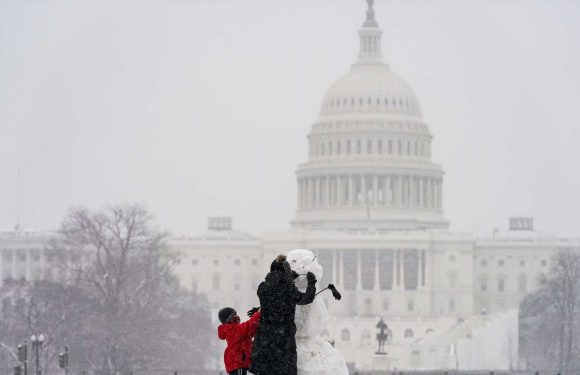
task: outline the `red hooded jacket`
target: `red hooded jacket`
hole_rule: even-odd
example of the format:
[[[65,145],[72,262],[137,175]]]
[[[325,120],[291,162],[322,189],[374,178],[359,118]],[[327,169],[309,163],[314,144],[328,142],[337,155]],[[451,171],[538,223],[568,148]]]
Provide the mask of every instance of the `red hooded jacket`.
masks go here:
[[[243,323],[231,323],[221,324],[218,328],[218,337],[222,340],[226,340],[227,346],[224,352],[224,361],[227,374],[237,369],[249,368],[252,350],[252,339],[256,331],[259,322],[260,312],[258,311],[247,321]]]

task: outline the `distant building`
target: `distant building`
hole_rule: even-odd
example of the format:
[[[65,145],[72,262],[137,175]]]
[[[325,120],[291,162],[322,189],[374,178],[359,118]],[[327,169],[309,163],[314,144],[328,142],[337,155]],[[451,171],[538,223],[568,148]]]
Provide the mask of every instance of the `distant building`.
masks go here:
[[[508,232],[497,232],[490,238],[476,238],[471,234],[451,233],[443,213],[443,169],[431,159],[432,134],[422,117],[419,101],[412,88],[382,60],[381,31],[375,19],[371,0],[364,24],[359,31],[360,45],[359,57],[348,73],[334,83],[323,98],[319,117],[308,134],[309,150],[308,160],[297,168],[297,209],[289,232],[269,233],[259,238],[233,230],[230,219],[210,218],[208,231],[198,237],[173,239],[172,246],[183,254],[177,270],[184,286],[207,294],[214,309],[231,304],[241,312],[257,304],[256,289],[276,254],[296,248],[309,248],[317,254],[326,272],[318,286],[333,282],[343,294],[343,300],[334,302],[330,294],[322,294],[333,320],[326,333],[352,366],[362,369],[383,368],[475,368],[489,362],[496,369],[517,367],[517,313],[513,313],[524,295],[537,287],[541,276],[549,270],[550,256],[560,249],[580,247],[580,241],[555,238],[534,230],[532,218],[511,218]],[[376,357],[375,326],[379,317],[383,317],[389,326],[390,336],[386,346],[388,359]],[[491,336],[501,345],[488,345]]]

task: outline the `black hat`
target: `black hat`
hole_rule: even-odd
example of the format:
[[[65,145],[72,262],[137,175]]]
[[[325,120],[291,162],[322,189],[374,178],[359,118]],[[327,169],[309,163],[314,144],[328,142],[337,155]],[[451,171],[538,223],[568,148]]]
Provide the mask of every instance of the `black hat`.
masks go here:
[[[284,273],[290,275],[291,271],[291,269],[289,264],[286,260],[286,256],[284,255],[278,255],[276,259],[272,262],[270,269],[270,273],[276,271]]]
[[[230,307],[228,307],[221,309],[218,313],[218,315],[220,322],[224,324],[227,323],[237,314],[236,310]]]

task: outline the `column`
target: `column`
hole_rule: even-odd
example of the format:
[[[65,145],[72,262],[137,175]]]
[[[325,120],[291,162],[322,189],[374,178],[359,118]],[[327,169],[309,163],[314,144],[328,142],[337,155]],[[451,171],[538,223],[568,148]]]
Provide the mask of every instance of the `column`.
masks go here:
[[[373,202],[372,202],[374,206],[378,206],[379,204],[378,184],[379,177],[376,175],[374,175],[373,180]]]
[[[349,195],[348,199],[349,203],[349,206],[353,206],[355,198],[354,177],[353,175],[349,175],[348,178],[349,189],[348,190]]]
[[[331,180],[330,176],[328,176],[324,179],[326,180],[325,195],[325,205],[326,207],[330,207],[331,203],[331,185],[330,180]]]
[[[339,270],[338,259],[337,250],[333,249],[335,250],[331,250],[332,252],[332,261],[333,273],[332,271],[333,278],[331,281],[331,283],[340,285],[338,282],[338,274]]]
[[[391,206],[392,204],[392,200],[391,181],[390,176],[386,175],[384,179],[383,186],[383,192],[384,202],[383,202],[385,206]]]
[[[31,281],[31,259],[32,261],[31,251],[30,249],[26,249],[25,252],[25,276],[27,281]]]
[[[400,251],[400,257],[401,281],[401,287],[404,291],[405,289],[405,272],[404,268],[405,264],[404,259],[405,251],[406,250],[402,249]]]
[[[368,204],[367,185],[367,179],[365,175],[362,175],[360,176],[361,180],[361,201],[361,205],[365,206]]]
[[[410,207],[414,207],[416,206],[415,195],[415,180],[414,176],[410,176],[409,179],[409,205]]]
[[[425,200],[426,200],[425,205],[426,203],[426,208],[431,209],[432,204],[431,189],[431,180],[432,179],[428,178],[426,180],[426,192],[425,190],[426,195]]]
[[[424,208],[424,190],[423,179],[421,176],[418,181],[419,195],[419,204],[418,204],[420,208]]]
[[[341,176],[337,176],[336,179],[336,197],[335,206],[341,206],[343,205],[343,201],[342,197],[343,193],[342,184],[342,178]]]
[[[302,209],[302,183],[301,179],[298,179],[297,184],[298,189],[297,190],[297,207],[299,210]]]
[[[421,250],[418,249],[417,252],[418,261],[417,262],[417,275],[418,273],[417,282],[417,289],[419,290],[422,286],[423,285],[422,280],[422,261]]]
[[[379,291],[380,289],[380,282],[379,277],[380,273],[379,268],[380,264],[379,263],[379,256],[380,250],[378,249],[376,249],[374,250],[375,254],[375,275],[374,280],[375,280],[374,284],[374,288],[372,288],[376,291]]]
[[[357,273],[356,290],[358,291],[362,290],[362,280],[361,273],[362,269],[361,264],[361,254],[360,249],[357,249],[357,257],[356,255],[357,263]]]
[[[438,202],[437,207],[440,211],[442,208],[442,180],[438,180],[437,184],[438,190],[437,188],[438,198]]]
[[[399,176],[401,175],[395,176],[395,197],[394,202],[396,207],[401,207],[402,205],[402,185],[401,176]]]

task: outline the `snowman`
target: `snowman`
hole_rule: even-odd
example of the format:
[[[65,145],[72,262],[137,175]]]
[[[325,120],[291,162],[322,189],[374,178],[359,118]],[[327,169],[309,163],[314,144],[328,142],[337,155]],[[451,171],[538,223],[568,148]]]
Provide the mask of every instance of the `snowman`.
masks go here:
[[[336,349],[327,341],[322,338],[322,332],[326,326],[328,319],[328,312],[322,298],[317,297],[312,304],[296,306],[295,322],[296,326],[297,369],[299,375],[348,375],[349,373],[344,359]],[[308,249],[294,249],[287,254],[287,260],[293,271],[300,275],[294,282],[301,292],[305,291],[307,286],[306,273],[311,272],[315,275],[317,280],[322,280],[323,270],[316,256]]]

